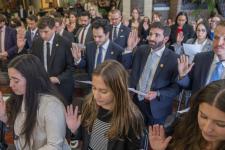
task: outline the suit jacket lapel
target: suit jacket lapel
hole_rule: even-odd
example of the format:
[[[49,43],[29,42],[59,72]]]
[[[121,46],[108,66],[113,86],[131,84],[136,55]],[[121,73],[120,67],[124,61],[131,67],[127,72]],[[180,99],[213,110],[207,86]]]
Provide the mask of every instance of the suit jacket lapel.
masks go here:
[[[200,78],[203,79],[203,83],[206,83],[207,81],[208,76],[210,69],[212,63],[214,58],[214,53],[212,52],[209,53],[209,57],[208,61],[206,60],[204,61],[205,65],[202,65],[203,69],[202,68],[202,72],[201,75],[204,76]]]
[[[97,46],[94,42],[93,46],[94,46],[92,51],[91,49],[91,57],[90,55],[91,59],[91,63],[89,64],[93,65],[90,67],[93,68],[95,67],[95,58],[97,57],[96,54],[97,50]]]
[[[59,46],[59,41],[58,36],[60,35],[55,34],[55,35],[52,46],[50,60],[48,66],[48,68],[51,68],[52,64],[54,60],[56,51]]]
[[[161,71],[165,66],[167,61],[169,60],[167,58],[166,60],[168,53],[168,51],[169,50],[165,49],[161,57],[158,65],[155,73],[153,79],[154,82],[155,80],[158,76]]]
[[[112,43],[110,41],[107,49],[106,52],[106,54],[104,60],[106,60],[112,58],[111,56],[113,52],[112,49],[113,51],[112,47]]]

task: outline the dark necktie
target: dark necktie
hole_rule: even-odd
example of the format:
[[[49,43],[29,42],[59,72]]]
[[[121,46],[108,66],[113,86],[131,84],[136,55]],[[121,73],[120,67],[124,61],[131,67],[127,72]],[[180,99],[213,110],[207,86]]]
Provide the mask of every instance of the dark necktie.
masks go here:
[[[99,46],[99,50],[97,58],[97,62],[96,66],[101,63],[102,63],[102,53],[103,47],[101,46]]]
[[[84,44],[84,35],[86,27],[83,27],[83,29],[81,35],[81,39],[80,43],[83,44]]]
[[[117,26],[113,27],[113,39],[111,40],[115,40],[117,37],[117,27],[115,27]]]
[[[50,43],[48,42],[46,43],[47,49],[47,66],[49,66],[50,58]],[[48,67],[48,69],[49,69],[49,68]]]
[[[35,33],[33,32],[31,32],[31,41],[33,41]]]

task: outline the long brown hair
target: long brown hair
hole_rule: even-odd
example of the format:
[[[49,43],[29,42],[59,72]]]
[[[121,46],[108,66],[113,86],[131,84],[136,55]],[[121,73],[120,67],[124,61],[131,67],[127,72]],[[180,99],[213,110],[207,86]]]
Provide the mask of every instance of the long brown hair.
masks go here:
[[[199,105],[202,103],[206,103],[217,108],[225,113],[225,80],[219,80],[221,81],[217,81],[213,82],[204,88],[202,89],[191,98],[191,108],[184,118],[180,123],[175,130],[174,137],[173,135],[173,140],[169,146],[169,149],[174,150],[188,149],[189,150],[200,150],[205,148],[207,144],[207,142],[202,136],[201,131],[198,124],[198,117]],[[225,140],[224,140],[218,145],[217,150],[224,150],[225,148]]]
[[[140,112],[136,106],[131,99],[128,90],[128,76],[126,71],[122,65],[118,62],[113,60],[108,60],[99,65],[94,71],[92,76],[101,76],[103,79],[106,86],[110,88],[113,94],[113,107],[111,111],[112,113],[112,117],[110,121],[111,125],[106,136],[110,139],[117,138],[122,138],[128,136],[128,131],[133,130],[136,136],[137,137],[141,137],[143,134],[144,125],[142,116]],[[91,93],[86,100],[83,106],[82,113],[82,124],[85,126],[90,133],[95,120],[97,116],[98,111],[98,107],[94,98],[93,94]]]

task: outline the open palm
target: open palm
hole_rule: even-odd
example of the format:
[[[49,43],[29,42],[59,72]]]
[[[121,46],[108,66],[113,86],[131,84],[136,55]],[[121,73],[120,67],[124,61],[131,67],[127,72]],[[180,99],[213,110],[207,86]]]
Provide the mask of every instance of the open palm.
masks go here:
[[[65,113],[66,121],[68,128],[72,131],[70,132],[75,133],[79,127],[81,123],[81,115],[78,115],[78,106],[75,107],[75,109],[73,109],[73,105],[69,105],[68,107],[67,105],[67,109]]]

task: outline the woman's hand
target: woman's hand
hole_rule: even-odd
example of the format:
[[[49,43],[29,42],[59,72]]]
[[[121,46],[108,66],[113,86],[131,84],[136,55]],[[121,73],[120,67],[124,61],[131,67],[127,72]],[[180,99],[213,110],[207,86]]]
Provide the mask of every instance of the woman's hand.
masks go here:
[[[153,126],[149,126],[149,141],[150,145],[153,150],[165,150],[167,147],[169,143],[172,138],[171,136],[167,137],[166,139],[165,134],[165,133],[164,129],[162,125],[157,125],[159,124]]]
[[[78,116],[78,106],[75,107],[75,111],[73,108],[73,105],[72,104],[68,106],[67,105],[67,110],[65,112],[66,121],[68,128],[72,131],[70,132],[75,133],[79,127],[81,123],[81,115]]]

